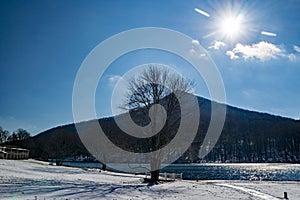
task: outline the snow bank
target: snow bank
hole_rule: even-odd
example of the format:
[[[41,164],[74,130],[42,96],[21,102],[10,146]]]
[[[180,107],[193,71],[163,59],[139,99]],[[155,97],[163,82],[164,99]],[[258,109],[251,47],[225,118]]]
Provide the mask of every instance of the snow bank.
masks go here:
[[[15,160],[0,160],[0,199],[97,199],[187,199],[191,200],[196,199],[207,199],[211,200],[230,199],[279,199],[283,196],[283,192],[288,192],[289,199],[300,199],[299,182],[260,182],[238,181],[178,181],[151,186],[142,183],[143,176],[139,176],[127,174],[107,172],[99,172],[99,170],[87,170],[76,168],[57,166],[52,166],[44,162],[32,160],[19,161]]]

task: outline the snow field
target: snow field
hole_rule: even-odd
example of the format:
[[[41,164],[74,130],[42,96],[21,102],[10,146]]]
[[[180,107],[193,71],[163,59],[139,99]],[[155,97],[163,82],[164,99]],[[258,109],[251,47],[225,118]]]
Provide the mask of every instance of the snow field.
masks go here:
[[[45,162],[33,160],[0,160],[0,199],[56,199],[120,199],[165,199],[196,200],[207,199],[211,200],[232,199],[232,200],[239,199],[263,199],[267,200],[282,199],[283,192],[287,192],[290,200],[300,200],[300,182],[273,182],[227,181],[187,181],[183,180],[150,186],[141,182],[145,176],[108,172],[100,172],[96,169],[87,170],[83,169],[60,166],[52,166]]]

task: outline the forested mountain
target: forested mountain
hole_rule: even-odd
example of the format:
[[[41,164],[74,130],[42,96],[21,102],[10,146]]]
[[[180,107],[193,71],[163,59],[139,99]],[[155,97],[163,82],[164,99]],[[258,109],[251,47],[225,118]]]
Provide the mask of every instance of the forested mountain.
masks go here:
[[[296,162],[300,163],[300,120],[295,120],[272,115],[264,113],[260,113],[241,109],[230,106],[227,106],[227,112],[224,127],[221,136],[213,150],[202,160],[208,162]],[[202,118],[197,137],[191,147],[191,151],[187,152],[187,156],[193,161],[198,160],[196,156],[200,145],[205,133],[201,130],[207,130],[208,121],[208,117],[205,119]],[[211,102],[207,102],[206,108],[209,109]]]
[[[221,136],[212,151],[203,159],[199,159],[197,155],[201,146],[210,122],[211,110],[211,101],[198,96],[200,111],[200,120],[198,132],[193,142],[188,150],[177,162],[291,162],[300,163],[300,121],[273,115],[245,110],[226,105],[219,106],[226,106],[227,110],[225,124]],[[30,149],[30,156],[33,158],[45,159],[58,158],[63,158],[81,155],[90,155],[81,142],[74,124],[71,124],[50,129],[24,141],[15,141],[11,144]],[[137,149],[137,142],[121,131],[116,124],[113,117],[100,119],[99,122],[108,137],[118,145],[125,145],[129,148]],[[139,111],[133,111],[131,114],[132,118],[139,124],[147,123],[149,120],[146,115]],[[172,132],[169,139],[175,136]],[[88,126],[89,122],[84,122]]]

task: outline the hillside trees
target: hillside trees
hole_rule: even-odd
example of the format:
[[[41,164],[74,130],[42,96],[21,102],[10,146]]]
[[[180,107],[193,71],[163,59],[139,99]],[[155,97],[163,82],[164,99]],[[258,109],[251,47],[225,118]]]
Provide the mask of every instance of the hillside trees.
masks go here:
[[[9,132],[7,130],[3,130],[3,129],[0,125],[0,143],[2,143],[6,142],[8,137],[9,137]]]
[[[30,138],[30,134],[27,130],[20,128],[16,131],[11,134],[7,130],[3,130],[3,129],[0,125],[0,143],[10,142],[11,141],[24,140]]]

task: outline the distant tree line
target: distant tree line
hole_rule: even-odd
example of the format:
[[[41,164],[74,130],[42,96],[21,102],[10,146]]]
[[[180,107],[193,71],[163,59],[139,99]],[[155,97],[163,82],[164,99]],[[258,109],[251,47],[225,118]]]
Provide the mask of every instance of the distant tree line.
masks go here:
[[[300,136],[288,136],[284,137],[276,135],[273,136],[269,135],[263,136],[242,135],[239,137],[233,138],[230,136],[222,135],[220,139],[216,145],[213,149],[203,160],[199,160],[194,153],[195,151],[190,151],[185,154],[187,154],[185,158],[190,162],[197,162],[201,161],[208,162],[234,162],[238,163],[245,162],[279,162],[300,163]],[[199,145],[193,147],[197,150],[199,149]]]
[[[27,130],[20,128],[15,131],[11,133],[9,131],[5,130],[0,126],[0,144],[3,143],[13,141],[18,141],[27,139],[31,137],[30,133]]]
[[[229,162],[235,162],[239,163],[244,162],[279,162],[300,163],[300,121],[274,116],[245,111],[241,111],[228,107],[227,117],[222,134],[217,143],[209,154],[202,160],[198,158],[199,149],[205,136],[206,127],[199,131],[198,137],[191,146],[189,150],[185,154],[180,161],[183,162],[220,162],[224,163]]]

